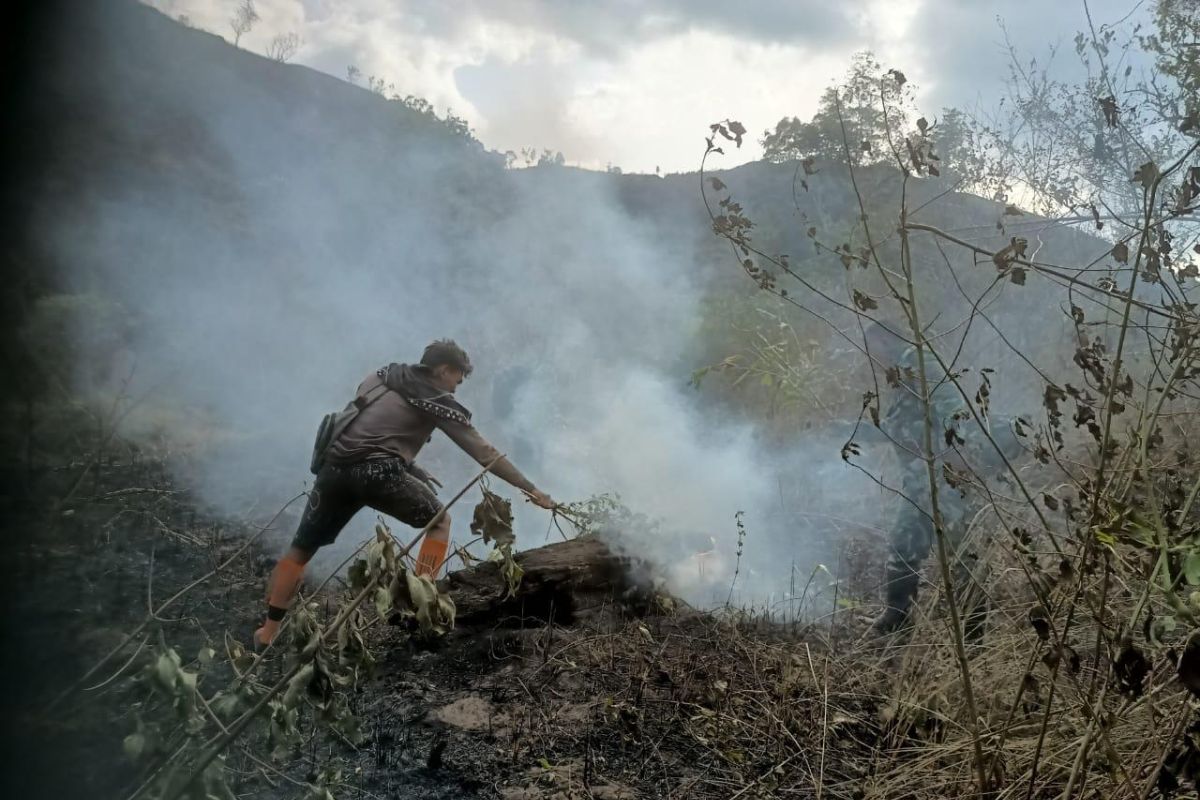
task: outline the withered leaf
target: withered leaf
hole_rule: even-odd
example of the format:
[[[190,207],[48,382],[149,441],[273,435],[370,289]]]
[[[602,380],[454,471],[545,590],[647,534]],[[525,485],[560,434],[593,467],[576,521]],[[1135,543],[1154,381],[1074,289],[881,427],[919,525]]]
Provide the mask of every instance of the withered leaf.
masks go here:
[[[993,371],[985,367],[982,371],[982,379],[981,384],[975,395],[975,401],[983,416],[988,416],[990,408],[990,381],[987,374]]]
[[[942,462],[942,468],[943,480],[953,489],[957,490],[960,497],[966,497],[966,489],[970,482],[969,476],[965,473],[955,469],[948,462]]]
[[[1119,108],[1115,97],[1111,95],[1107,97],[1097,98],[1108,127],[1117,127],[1119,116]]]
[[[1132,182],[1139,182],[1142,186],[1144,190],[1149,191],[1158,179],[1160,174],[1158,167],[1152,161],[1148,161],[1137,168],[1132,177]]]
[[[1150,664],[1142,652],[1132,644],[1128,637],[1125,637],[1117,657],[1113,663],[1113,668],[1120,691],[1132,697],[1140,697],[1143,692],[1145,682],[1150,670]]]
[[[852,266],[854,259],[853,255],[850,250],[848,245],[844,245],[845,249],[844,250],[840,249],[834,251],[840,254],[840,260],[844,268],[848,269]]]
[[[1113,247],[1111,252],[1113,257],[1118,263],[1127,264],[1129,253],[1128,246],[1123,242],[1118,242]]]
[[[720,191],[725,190],[726,186],[719,178],[715,177],[710,177],[709,180],[712,187],[714,191]]]
[[[1028,243],[1026,239],[1019,237],[1013,237],[1008,244],[994,255],[992,259],[998,270],[1003,271],[1010,267],[1015,260],[1025,255]]]
[[[852,294],[854,305],[861,311],[873,310],[878,308],[878,303],[874,299],[855,288]]]
[[[1062,389],[1052,384],[1047,384],[1044,392],[1043,401],[1043,405],[1052,415],[1056,415],[1060,413],[1058,403],[1066,398],[1066,392]]]
[[[1047,615],[1044,609],[1039,606],[1032,609],[1029,613],[1029,620],[1037,635],[1041,641],[1049,641],[1051,631]]]
[[[1059,576],[1060,580],[1069,580],[1074,577],[1075,571],[1074,567],[1067,558],[1062,558],[1059,563]]]
[[[1063,646],[1063,653],[1067,658],[1068,669],[1072,675],[1078,674],[1081,667],[1081,659],[1077,651],[1070,645]]]
[[[495,541],[498,545],[511,545],[515,540],[511,504],[507,499],[503,498],[487,489],[483,489],[483,498],[475,508],[470,528],[473,535],[481,537],[485,544]]]

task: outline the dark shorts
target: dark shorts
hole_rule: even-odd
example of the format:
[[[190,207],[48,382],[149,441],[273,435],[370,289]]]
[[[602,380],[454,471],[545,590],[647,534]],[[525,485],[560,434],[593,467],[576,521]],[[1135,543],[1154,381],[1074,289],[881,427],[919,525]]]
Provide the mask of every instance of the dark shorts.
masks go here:
[[[431,488],[412,474],[403,458],[390,457],[368,460],[347,465],[326,464],[318,474],[291,546],[311,553],[334,541],[353,516],[366,505],[415,528],[424,528],[443,506]]]

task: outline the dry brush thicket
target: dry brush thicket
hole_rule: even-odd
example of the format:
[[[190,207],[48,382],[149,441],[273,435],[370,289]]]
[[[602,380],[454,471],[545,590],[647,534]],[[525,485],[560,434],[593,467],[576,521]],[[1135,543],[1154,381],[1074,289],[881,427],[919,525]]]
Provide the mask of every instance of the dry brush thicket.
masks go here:
[[[893,70],[875,76],[882,154],[897,174],[889,187],[865,179],[843,125],[846,171],[861,213],[847,233],[807,228],[815,252],[839,259],[845,280],[830,283],[809,263],[761,248],[741,199],[716,176],[701,182],[714,229],[759,289],[828,325],[829,340],[850,342],[870,365],[854,430],[841,452],[849,466],[871,472],[862,446],[899,392],[913,392],[921,404],[920,445],[906,455],[926,479],[925,511],[936,536],[916,630],[891,642],[865,640],[814,670],[811,689],[824,698],[821,750],[856,725],[868,726],[868,767],[851,790],[841,783],[812,791],[841,796],[1145,797],[1195,792],[1200,676],[1200,509],[1200,470],[1192,440],[1197,431],[1200,317],[1192,300],[1200,253],[1195,220],[1200,201],[1200,145],[1194,100],[1180,89],[1166,114],[1148,114],[1145,103],[1115,99],[1152,91],[1108,72],[1114,34],[1096,31],[1077,40],[1077,52],[1100,69],[1072,94],[1019,73],[1019,135],[982,129],[981,173],[952,187],[996,192],[998,245],[946,230],[923,219],[929,184],[941,175],[937,125],[914,115],[904,75]],[[1062,218],[1086,212],[1102,254],[1079,263],[1050,263],[1041,253],[1044,229],[1021,227],[1022,210],[1012,197]],[[1013,426],[1024,453],[1016,457],[997,441],[992,421],[996,388],[1007,389],[1004,408],[1027,401]],[[905,365],[870,351],[866,327],[877,322],[896,333],[911,351]],[[740,124],[714,123],[705,162],[742,137]],[[944,519],[947,497],[963,495],[974,511],[964,534]],[[1095,118],[1099,133],[1086,158],[1072,147],[1072,127]],[[795,163],[800,192],[828,176],[811,156]],[[968,617],[982,595],[989,614],[983,639],[970,635]],[[934,391],[955,393],[958,408],[950,418],[940,416],[929,399]],[[903,494],[897,482],[872,472],[883,492]],[[840,733],[828,719],[848,720]],[[973,435],[982,450],[964,447]]]

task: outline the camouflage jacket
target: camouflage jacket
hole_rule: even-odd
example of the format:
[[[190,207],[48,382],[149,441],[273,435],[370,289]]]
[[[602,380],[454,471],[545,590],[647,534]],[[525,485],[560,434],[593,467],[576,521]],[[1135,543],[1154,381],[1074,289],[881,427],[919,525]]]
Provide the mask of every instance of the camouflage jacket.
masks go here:
[[[958,485],[958,475],[970,475],[967,464],[990,469],[997,465],[995,450],[976,423],[960,391],[931,358],[926,358],[926,367],[932,427],[932,444],[938,478],[943,484]],[[902,483],[907,491],[928,494],[928,480],[924,458],[924,434],[925,416],[915,348],[909,348],[896,366],[887,372],[889,389],[884,392],[885,407],[880,427],[890,438],[903,466]],[[1012,437],[1010,420],[993,416],[989,420],[989,433],[1008,451],[1008,439]]]

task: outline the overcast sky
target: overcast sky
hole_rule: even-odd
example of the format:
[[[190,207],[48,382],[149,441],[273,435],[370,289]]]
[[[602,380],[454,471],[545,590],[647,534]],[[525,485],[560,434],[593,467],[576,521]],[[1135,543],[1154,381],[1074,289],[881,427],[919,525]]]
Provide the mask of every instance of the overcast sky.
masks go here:
[[[295,31],[303,42],[293,61],[345,79],[349,64],[392,83],[400,94],[416,94],[467,119],[487,148],[503,151],[531,147],[562,151],[569,163],[599,168],[612,164],[631,172],[686,171],[697,168],[708,123],[725,118],[741,120],[753,135],[739,154],[729,154],[722,167],[760,156],[759,136],[784,116],[810,116],[822,89],[844,73],[854,51],[871,48],[886,67],[898,67],[918,86],[922,112],[934,117],[943,106],[992,107],[1006,72],[1005,32],[1026,59],[1061,44],[1063,65],[1074,59],[1072,39],[1088,25],[1083,0],[841,0],[501,0],[256,0],[260,21],[241,41],[242,47],[262,54],[274,36]],[[173,16],[187,15],[191,24],[233,40],[229,20],[240,0],[150,0],[152,5]],[[1154,0],[1089,0],[1095,26],[1147,19]]]

